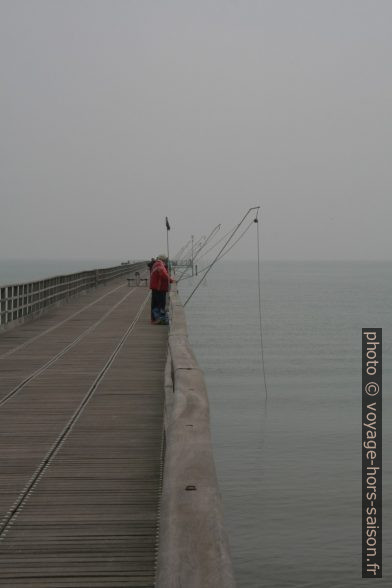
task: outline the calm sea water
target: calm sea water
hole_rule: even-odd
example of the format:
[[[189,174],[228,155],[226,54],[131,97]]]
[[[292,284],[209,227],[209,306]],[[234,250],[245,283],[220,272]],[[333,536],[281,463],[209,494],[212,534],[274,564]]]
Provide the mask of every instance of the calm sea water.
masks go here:
[[[392,483],[391,470],[392,440],[390,424],[392,420],[391,397],[392,263],[268,262],[262,268],[263,330],[269,396],[266,420],[264,405],[265,394],[260,366],[256,263],[224,263],[214,269],[186,308],[192,346],[205,373],[209,395],[215,458],[237,579],[239,588],[305,587],[322,588],[370,585],[373,581],[361,579],[361,327],[382,327],[384,368],[383,437],[384,576],[379,583],[392,586]],[[183,301],[191,285],[190,281],[181,288]]]
[[[384,483],[384,577],[379,583],[392,586],[392,489],[391,460],[392,450],[390,389],[392,381],[391,352],[392,317],[390,312],[392,263],[330,263],[270,262],[264,264],[262,274],[263,317],[265,356],[269,393],[267,419],[265,413],[265,394],[260,366],[257,279],[255,263],[223,263],[214,269],[186,308],[192,346],[207,377],[215,458],[237,580],[239,588],[332,587],[354,587],[371,584],[371,580],[361,580],[361,327],[382,327],[384,343],[384,405],[383,409]],[[55,274],[107,266],[112,262],[87,261],[54,262],[0,263],[0,283],[29,280]],[[196,282],[195,278],[181,283],[182,299]]]

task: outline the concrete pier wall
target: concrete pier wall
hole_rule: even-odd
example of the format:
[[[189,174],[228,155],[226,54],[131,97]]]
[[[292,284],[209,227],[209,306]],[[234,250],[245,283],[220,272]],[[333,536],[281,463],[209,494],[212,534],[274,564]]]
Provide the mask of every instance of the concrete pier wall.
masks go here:
[[[173,290],[170,296],[170,306],[172,319],[169,336],[169,350],[165,378],[165,457],[160,516],[159,546],[157,568],[157,588],[235,588],[235,583],[227,536],[224,527],[222,506],[214,464],[210,431],[208,398],[203,374],[197,363],[188,340],[185,313],[177,292]]]

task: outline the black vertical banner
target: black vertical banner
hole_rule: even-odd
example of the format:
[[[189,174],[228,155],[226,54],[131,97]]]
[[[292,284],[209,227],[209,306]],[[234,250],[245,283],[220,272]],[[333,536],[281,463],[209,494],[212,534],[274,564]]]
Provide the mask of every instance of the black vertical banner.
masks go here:
[[[382,329],[362,329],[362,578],[382,578],[382,572]]]

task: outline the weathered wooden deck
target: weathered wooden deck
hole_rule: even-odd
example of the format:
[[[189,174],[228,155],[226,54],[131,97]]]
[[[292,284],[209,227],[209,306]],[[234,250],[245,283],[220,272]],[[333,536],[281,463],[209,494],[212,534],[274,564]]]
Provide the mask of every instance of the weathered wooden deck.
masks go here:
[[[59,588],[141,586],[154,586],[157,524],[160,491],[164,389],[163,381],[167,349],[167,327],[150,325],[149,292],[145,287],[128,288],[123,277],[47,311],[42,317],[0,334],[0,586],[7,588]]]

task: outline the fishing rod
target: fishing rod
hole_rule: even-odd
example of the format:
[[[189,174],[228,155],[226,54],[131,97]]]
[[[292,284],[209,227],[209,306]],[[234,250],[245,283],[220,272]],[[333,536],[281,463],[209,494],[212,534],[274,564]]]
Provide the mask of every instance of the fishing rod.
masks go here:
[[[192,263],[192,268],[193,268],[195,260],[200,256],[200,254],[209,242],[221,228],[221,224],[217,224],[212,230],[208,236],[201,245],[193,256]],[[193,272],[192,270],[192,274],[193,276]]]
[[[221,228],[221,224],[217,224],[212,230],[208,236],[208,237],[202,237],[195,243],[197,244],[193,244],[193,249],[203,238],[205,239],[204,241],[193,255],[192,260],[192,265],[203,249],[208,243],[216,234],[220,229]],[[177,282],[181,280],[186,272],[188,268],[186,267],[184,271],[182,273],[177,281]]]
[[[234,242],[226,251],[222,252],[220,256],[218,257],[216,261],[219,261],[229,253],[248,231],[252,225],[257,221],[253,220],[252,219],[245,229]],[[201,275],[208,270],[209,267],[213,265],[213,263],[212,263],[207,266],[206,267],[201,269],[198,273]],[[183,277],[178,279],[177,282],[191,278],[193,276],[185,276]]]
[[[201,249],[202,249],[206,239],[206,236],[204,235],[194,244],[192,256],[192,261],[194,261],[198,254]]]
[[[174,257],[174,261],[175,259],[176,261],[180,259],[180,257],[186,249],[191,241],[191,239],[189,239],[184,246],[183,245]]]
[[[208,253],[214,249],[231,233],[235,230],[236,226],[234,226],[228,231],[213,245],[204,253],[205,256],[209,254]]]
[[[220,229],[221,228],[221,224],[219,224],[213,228],[209,235],[205,240],[201,247],[199,248],[197,252],[194,256],[194,259],[198,258],[197,257],[204,248],[213,237]]]
[[[221,255],[232,239],[244,222],[250,213],[255,210],[257,211],[255,219],[255,222],[258,222],[257,217],[258,219],[258,214],[260,206],[255,207],[251,207],[246,213],[228,239],[218,253],[212,263],[206,271],[203,276],[196,285],[186,300],[183,306],[187,306],[186,305],[200,286],[202,282],[206,276],[218,260]]]
[[[174,258],[174,259],[178,259],[180,255],[183,255],[186,259],[185,254],[190,252],[191,247],[195,248],[199,243],[205,236],[201,236],[197,241],[192,243],[193,237],[187,241],[185,245],[181,248]]]
[[[194,238],[192,234],[191,241],[191,249],[189,252],[189,247],[183,252],[184,260],[189,259],[189,253],[191,253],[191,266],[193,269],[194,250],[195,246],[204,238],[203,236],[198,239],[198,241],[194,242]],[[182,278],[188,269],[187,265],[184,270],[181,274],[179,278],[179,280]],[[193,271],[192,274],[193,276]]]
[[[189,241],[188,240],[187,247],[183,253],[184,259],[191,257],[192,257],[192,252],[199,243],[203,238],[203,236],[199,238],[195,243],[194,238],[193,235]]]
[[[202,244],[203,240],[207,239],[206,238],[205,235],[202,235],[197,241],[193,243],[193,255],[192,259],[194,259],[195,254],[195,250],[198,251]]]
[[[256,223],[257,231],[257,274],[258,296],[258,310],[260,346],[260,362],[263,380],[263,385],[265,393],[264,398],[264,408],[263,429],[261,445],[264,446],[267,433],[268,419],[268,413],[269,393],[265,366],[264,339],[263,335],[262,316],[261,281],[261,266],[259,217],[258,219],[260,207],[258,206],[249,209],[240,222],[231,232],[230,236],[225,243],[216,256],[213,262],[201,272],[204,274],[185,302],[184,307],[196,291],[208,273],[216,262],[224,257],[232,249],[251,227],[253,223]],[[249,214],[256,209],[255,218],[250,222],[233,243],[228,247],[229,244]]]
[[[214,249],[230,234],[235,230],[236,226],[234,226],[228,231],[211,247],[203,254],[203,257],[205,257]],[[187,267],[176,282],[178,282],[184,279],[188,279],[194,276],[193,275],[193,274],[189,276],[185,276],[186,271]],[[201,271],[203,271],[207,268],[205,268]]]

